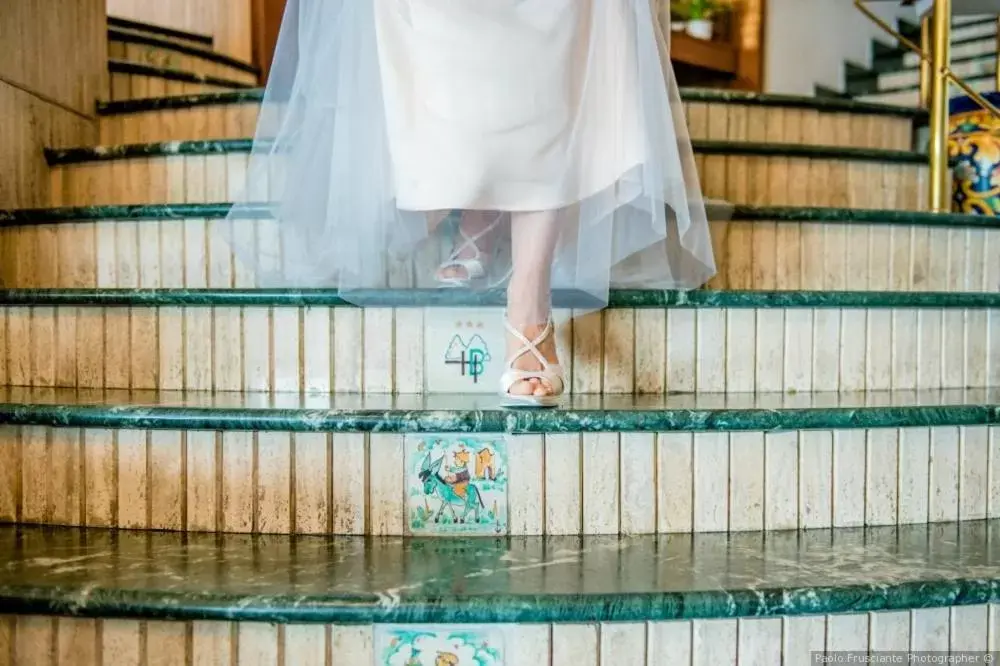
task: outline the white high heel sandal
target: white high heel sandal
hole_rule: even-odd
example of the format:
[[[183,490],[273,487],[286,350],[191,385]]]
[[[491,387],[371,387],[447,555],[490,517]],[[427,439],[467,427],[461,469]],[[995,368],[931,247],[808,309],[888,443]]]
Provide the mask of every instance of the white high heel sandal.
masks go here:
[[[510,406],[552,407],[557,405],[560,397],[564,391],[564,372],[559,364],[550,363],[538,349],[538,345],[555,332],[550,315],[544,329],[534,340],[530,340],[514,327],[505,314],[504,324],[507,331],[522,342],[522,347],[508,360],[506,369],[501,376],[501,394]],[[510,389],[518,382],[537,378],[548,383],[552,390],[552,394],[540,396],[532,394],[521,395],[510,393]],[[540,370],[521,370],[514,367],[514,363],[523,356],[530,353],[537,359],[541,366]]]
[[[439,265],[435,276],[438,283],[444,287],[454,287],[459,288],[469,286],[472,282],[483,279],[488,275],[482,260],[483,254],[477,242],[495,230],[501,221],[502,216],[498,215],[495,220],[482,230],[471,236],[467,235],[459,223],[458,230],[463,242],[453,250],[448,259]],[[448,269],[462,269],[466,272],[464,276],[442,276],[442,272]],[[459,258],[461,254],[470,248],[474,251],[474,256],[465,259]]]

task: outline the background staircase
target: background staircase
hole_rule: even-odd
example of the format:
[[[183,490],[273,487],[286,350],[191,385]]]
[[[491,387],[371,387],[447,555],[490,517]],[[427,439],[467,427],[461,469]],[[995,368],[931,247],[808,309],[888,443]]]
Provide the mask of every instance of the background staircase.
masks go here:
[[[0,212],[0,527],[0,664],[504,664],[809,665],[811,650],[1000,650],[1000,225],[992,218],[926,213],[925,158],[912,150],[915,111],[858,101],[687,90],[684,97],[705,194],[737,204],[712,224],[719,276],[698,292],[615,291],[609,310],[568,321],[559,341],[572,392],[558,411],[506,411],[491,396],[499,353],[499,294],[469,295],[430,289],[431,255],[392,281],[379,306],[359,311],[325,290],[263,290],[220,240],[228,223],[266,245],[271,231],[264,219],[224,220],[242,177],[260,99],[251,68],[213,53],[206,37],[111,20],[108,101],[101,105],[101,145],[48,151],[53,195],[50,208]],[[443,510],[419,474],[440,457],[460,468],[465,457],[482,502]],[[445,362],[455,340],[490,356],[474,373]]]
[[[850,63],[846,65],[846,94],[850,97],[866,101],[912,107],[919,106],[919,57],[901,45],[875,41],[873,45],[873,65],[869,68]],[[964,79],[978,92],[996,91],[996,72],[998,41],[998,25],[996,16],[988,17],[956,17],[952,23],[951,68],[956,74]],[[920,29],[918,25],[900,22],[899,30],[916,43],[920,44]],[[962,94],[958,88],[952,85],[952,95]]]

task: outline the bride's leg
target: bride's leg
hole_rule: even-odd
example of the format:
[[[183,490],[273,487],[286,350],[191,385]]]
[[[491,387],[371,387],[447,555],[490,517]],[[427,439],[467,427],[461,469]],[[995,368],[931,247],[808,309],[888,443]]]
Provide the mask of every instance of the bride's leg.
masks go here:
[[[544,329],[551,314],[551,279],[554,254],[559,234],[560,211],[541,211],[526,213],[513,213],[511,219],[511,233],[513,268],[507,292],[507,316],[512,326],[530,340],[535,339]],[[510,393],[521,395],[550,395],[553,389],[548,383],[537,379],[519,381],[511,387]],[[554,332],[538,345],[539,352],[551,363],[558,363]],[[542,364],[531,354],[524,354],[513,364],[519,370],[540,370]],[[507,359],[522,347],[521,340],[507,334]]]

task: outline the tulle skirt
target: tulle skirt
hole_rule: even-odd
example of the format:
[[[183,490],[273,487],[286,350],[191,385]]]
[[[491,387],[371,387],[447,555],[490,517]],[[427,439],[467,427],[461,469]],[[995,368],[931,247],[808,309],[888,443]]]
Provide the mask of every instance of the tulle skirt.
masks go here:
[[[244,183],[230,216],[230,235],[245,281],[260,287],[328,287],[360,305],[385,301],[386,290],[434,287],[437,265],[452,251],[456,228],[466,214],[498,222],[483,244],[489,273],[469,287],[497,287],[511,270],[511,227],[547,215],[556,221],[545,233],[555,233],[551,288],[581,310],[606,304],[610,287],[693,289],[715,274],[705,209],[664,37],[648,0],[289,0]]]

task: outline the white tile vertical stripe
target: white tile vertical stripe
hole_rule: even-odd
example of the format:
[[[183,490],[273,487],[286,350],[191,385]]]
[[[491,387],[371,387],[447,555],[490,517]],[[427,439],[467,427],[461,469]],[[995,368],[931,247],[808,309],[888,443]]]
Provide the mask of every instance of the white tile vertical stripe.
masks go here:
[[[765,486],[767,494],[765,498],[765,530],[781,529],[797,529],[798,522],[798,433],[791,432],[767,433],[765,437]]]
[[[729,438],[727,433],[696,433],[694,439],[694,531],[726,531],[728,527]]]

